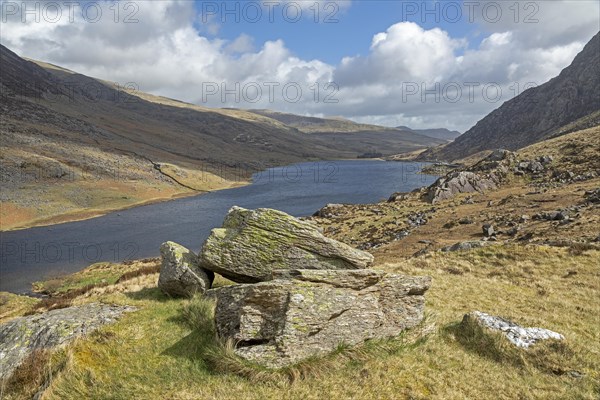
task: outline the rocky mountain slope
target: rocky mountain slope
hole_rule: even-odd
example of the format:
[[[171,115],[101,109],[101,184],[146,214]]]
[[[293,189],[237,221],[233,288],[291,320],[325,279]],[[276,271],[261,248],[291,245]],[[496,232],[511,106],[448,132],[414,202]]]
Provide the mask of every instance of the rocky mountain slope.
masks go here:
[[[595,35],[570,65],[561,72],[559,76],[542,85],[528,90],[507,102],[480,121],[467,132],[448,145],[428,151],[419,157],[423,160],[457,160],[484,150],[500,148],[515,150],[556,135],[561,127],[595,113],[600,110],[600,33]],[[588,122],[589,127],[600,123],[597,113],[595,118]]]
[[[445,128],[423,129],[412,129],[406,126],[398,126],[397,129],[404,131],[408,131],[423,135],[432,138],[444,140],[450,142],[454,140],[462,134],[457,131],[452,131]]]
[[[159,199],[230,187],[247,181],[253,173],[269,167],[303,161],[321,159],[352,158],[371,152],[378,139],[377,132],[358,133],[349,141],[308,135],[273,118],[240,110],[211,109],[145,93],[88,77],[50,64],[25,60],[5,47],[0,47],[2,70],[0,77],[2,124],[1,157],[2,193],[0,197],[2,229],[70,220]],[[435,140],[395,135],[385,136],[377,151],[390,154],[436,144]]]

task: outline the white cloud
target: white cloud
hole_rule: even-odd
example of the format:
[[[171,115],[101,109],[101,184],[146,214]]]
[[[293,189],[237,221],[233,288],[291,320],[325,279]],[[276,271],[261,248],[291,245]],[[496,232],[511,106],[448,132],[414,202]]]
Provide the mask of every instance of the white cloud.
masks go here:
[[[477,23],[486,32],[484,40],[474,45],[439,28],[425,29],[414,23],[400,22],[373,36],[368,55],[343,58],[337,66],[317,60],[306,60],[296,57],[283,41],[276,39],[257,45],[249,34],[242,34],[230,42],[207,34],[198,23],[198,14],[191,1],[170,0],[157,2],[138,2],[139,8],[134,16],[139,22],[126,24],[122,21],[132,10],[121,9],[117,23],[109,3],[103,3],[103,17],[96,23],[86,22],[78,9],[73,24],[65,18],[55,23],[30,21],[22,23],[19,15],[8,16],[8,22],[3,22],[1,43],[21,55],[54,63],[84,74],[121,83],[136,82],[142,90],[188,101],[197,102],[216,107],[269,108],[306,115],[340,115],[365,122],[420,127],[444,126],[453,129],[466,130],[486,114],[513,96],[529,82],[540,84],[555,76],[569,63],[598,29],[598,19],[591,14],[599,6],[581,2],[541,2],[537,24],[517,24],[506,18],[494,24],[478,18]],[[252,100],[257,85],[263,93],[258,102],[244,102],[243,88],[253,89],[247,93]],[[485,85],[503,90],[500,99],[486,98]],[[221,89],[234,90],[239,83],[240,103],[231,94],[222,102]],[[219,86],[219,93],[206,97],[206,84]],[[302,97],[296,102],[292,101],[296,83],[302,88]],[[325,85],[333,79],[339,86],[339,91]],[[457,88],[463,93],[457,102],[453,97]],[[323,102],[328,94],[336,102]],[[340,7],[347,9],[349,2],[339,2]],[[475,82],[479,87],[467,86]],[[289,92],[283,90],[287,83]]]

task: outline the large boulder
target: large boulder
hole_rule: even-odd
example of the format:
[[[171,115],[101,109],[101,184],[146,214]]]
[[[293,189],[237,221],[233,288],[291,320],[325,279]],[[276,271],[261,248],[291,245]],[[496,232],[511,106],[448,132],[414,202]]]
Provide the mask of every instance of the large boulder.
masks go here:
[[[8,379],[17,367],[30,355],[36,350],[49,349],[66,344],[78,337],[90,333],[103,325],[116,321],[125,312],[132,311],[136,308],[125,306],[117,306],[92,303],[80,306],[54,310],[41,314],[17,318],[0,326],[0,380]]]
[[[215,323],[218,335],[222,338],[232,340],[236,345],[236,353],[243,358],[271,368],[278,368],[293,364],[312,356],[324,355],[334,350],[341,344],[356,345],[373,338],[388,338],[396,336],[405,329],[416,326],[423,319],[424,295],[432,280],[428,277],[415,277],[390,274],[380,271],[364,270],[286,270],[273,272],[274,280],[250,285],[235,285],[211,290],[206,294],[216,299]]]
[[[373,256],[366,252],[358,250],[340,242],[325,237],[316,225],[307,221],[302,221],[283,212],[270,209],[249,210],[233,206],[226,217],[222,228],[214,229],[202,247],[200,258],[202,267],[222,275],[238,283],[252,283],[270,280],[272,271],[279,269],[358,269],[367,268],[373,262]]]
[[[427,189],[426,199],[433,204],[449,199],[461,193],[469,193],[478,192],[482,193],[486,191],[496,189],[500,179],[495,174],[487,174],[485,175],[468,171],[455,171],[439,179]]]
[[[181,296],[186,297],[190,297],[197,293],[203,293],[210,288],[214,279],[214,275],[211,271],[207,271],[199,266],[198,258],[193,252],[182,246],[173,242],[166,242],[161,245],[161,252],[162,262],[158,284],[158,286],[165,294],[176,297]]]

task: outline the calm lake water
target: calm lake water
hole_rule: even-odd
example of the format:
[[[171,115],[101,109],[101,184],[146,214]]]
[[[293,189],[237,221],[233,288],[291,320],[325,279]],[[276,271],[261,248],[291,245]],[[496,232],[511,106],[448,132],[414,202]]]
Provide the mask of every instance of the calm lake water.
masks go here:
[[[93,263],[104,261],[119,262],[124,260],[158,256],[160,244],[168,240],[177,242],[197,252],[212,228],[220,226],[229,208],[235,205],[251,209],[263,207],[279,209],[295,216],[309,216],[327,203],[371,203],[386,199],[394,192],[407,191],[433,183],[437,177],[418,173],[423,164],[366,160],[352,160],[298,164],[266,170],[253,176],[253,183],[248,186],[129,209],[89,220],[10,232],[0,232],[0,290],[21,293],[29,291],[31,282],[58,275],[77,271]]]

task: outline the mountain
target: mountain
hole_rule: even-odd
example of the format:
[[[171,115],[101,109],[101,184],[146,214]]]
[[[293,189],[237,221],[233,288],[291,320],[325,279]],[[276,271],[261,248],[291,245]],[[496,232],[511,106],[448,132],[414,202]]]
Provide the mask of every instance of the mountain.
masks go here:
[[[586,121],[584,126],[577,126],[581,129],[600,123],[600,119],[597,113],[600,109],[600,33],[597,33],[576,57],[573,62],[556,77],[544,84],[526,91],[505,103],[480,121],[473,127],[450,144],[424,152],[418,159],[425,160],[456,160],[486,150],[501,148],[515,150],[568,131],[560,130],[563,126],[582,119]]]
[[[389,130],[389,128],[375,125],[362,124],[342,118],[336,118],[332,117],[326,118],[303,116],[269,110],[263,110],[253,109],[247,111],[260,115],[274,119],[288,126],[296,128],[302,132],[307,133],[313,133],[317,132],[322,133],[326,132],[347,133],[352,133],[364,131],[378,131]]]
[[[404,126],[398,126],[397,129],[405,131],[409,131],[429,137],[444,140],[450,142],[454,140],[462,134],[457,131],[451,131],[445,128],[429,129],[412,129],[408,127]]]
[[[341,117],[330,117],[324,118],[304,116],[268,110],[247,110],[262,116],[271,118],[305,133],[307,138],[318,141],[334,148],[344,148],[358,153],[359,158],[387,157],[396,154],[394,150],[401,146],[405,149],[401,152],[410,152],[423,149],[427,144],[438,145],[445,144],[445,140],[424,136],[416,132],[374,125],[358,123]]]
[[[252,173],[269,167],[311,160],[354,158],[365,155],[392,154],[439,144],[435,139],[425,140],[421,137],[387,132],[378,137],[380,126],[368,132],[354,132],[350,140],[345,140],[334,130],[326,135],[309,135],[276,119],[243,110],[211,109],[122,87],[53,65],[37,61],[25,60],[4,46],[0,46],[1,75],[0,80],[2,123],[2,140],[0,144],[1,229],[22,226],[24,222],[39,224],[63,221],[47,220],[61,216],[69,220],[159,199],[234,186],[249,180]]]

